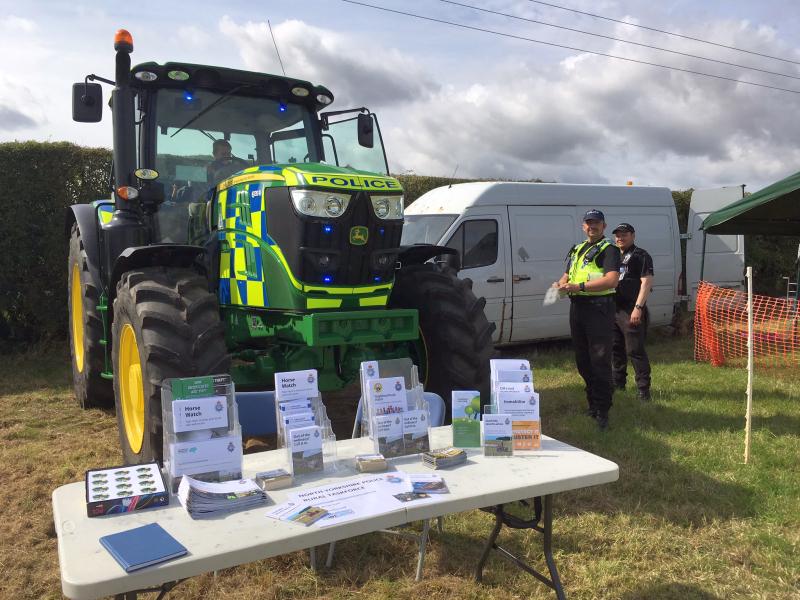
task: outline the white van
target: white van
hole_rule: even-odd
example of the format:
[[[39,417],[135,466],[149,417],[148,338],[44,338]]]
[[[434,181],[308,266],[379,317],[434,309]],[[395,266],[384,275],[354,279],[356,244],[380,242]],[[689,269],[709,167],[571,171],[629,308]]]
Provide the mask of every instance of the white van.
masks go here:
[[[610,240],[612,227],[623,220],[636,228],[636,242],[652,254],[655,272],[654,287],[648,303],[652,325],[669,324],[679,297],[679,281],[683,270],[679,230],[674,202],[669,189],[649,187],[502,182],[476,182],[441,187],[427,192],[406,208],[402,244],[429,243],[456,248],[462,257],[460,277],[472,279],[475,295],[486,299],[485,316],[496,324],[494,341],[497,345],[569,337],[569,302],[564,300],[543,307],[544,292],[564,273],[566,255],[573,245],[585,239],[581,228],[583,213],[593,207],[604,212],[608,226],[607,235]],[[724,257],[726,274],[739,273],[732,285],[741,285],[744,260],[742,236],[708,236],[725,239],[720,244],[728,250],[717,252],[712,268],[718,269]],[[703,215],[720,207],[694,209],[692,215]],[[719,251],[721,246],[716,239],[705,244]],[[739,196],[728,200],[727,204],[741,197],[741,188],[723,188],[738,191]],[[705,280],[714,280],[706,264]],[[702,241],[702,232],[689,242]],[[690,282],[689,289],[696,289],[696,282]]]

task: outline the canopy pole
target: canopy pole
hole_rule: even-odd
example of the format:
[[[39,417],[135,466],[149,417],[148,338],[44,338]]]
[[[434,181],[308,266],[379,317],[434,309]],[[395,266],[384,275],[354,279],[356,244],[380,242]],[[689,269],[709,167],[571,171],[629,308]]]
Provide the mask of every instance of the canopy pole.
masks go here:
[[[701,259],[700,272],[699,281],[703,281],[706,245],[707,234],[705,230],[703,230],[703,237],[702,250]]]
[[[800,298],[800,243],[798,246],[798,252],[796,260],[796,266],[795,289],[795,311]]]
[[[746,399],[747,397],[746,412],[745,443],[744,460],[745,464],[749,464],[751,446],[752,404],[753,364],[754,345],[753,341],[753,303],[752,280],[752,267],[748,266],[746,270],[747,286],[747,316],[748,320],[747,339],[747,384]]]

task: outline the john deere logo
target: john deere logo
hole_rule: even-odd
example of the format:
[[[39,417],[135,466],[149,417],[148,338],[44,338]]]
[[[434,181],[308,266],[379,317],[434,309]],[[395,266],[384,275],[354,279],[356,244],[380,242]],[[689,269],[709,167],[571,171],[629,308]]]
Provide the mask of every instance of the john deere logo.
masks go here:
[[[365,245],[368,240],[368,229],[363,226],[355,226],[350,229],[349,240],[352,245]]]

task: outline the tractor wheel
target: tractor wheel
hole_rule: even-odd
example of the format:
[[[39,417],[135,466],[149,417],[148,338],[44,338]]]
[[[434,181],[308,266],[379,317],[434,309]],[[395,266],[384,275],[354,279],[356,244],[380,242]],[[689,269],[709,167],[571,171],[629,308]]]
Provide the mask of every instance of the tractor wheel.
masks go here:
[[[452,268],[427,263],[408,266],[397,271],[389,306],[395,308],[416,308],[419,313],[420,338],[411,348],[411,357],[420,369],[420,378],[424,383],[425,390],[435,392],[445,400],[446,422],[450,421],[451,404],[450,399],[452,390],[479,390],[483,404],[489,401],[490,374],[489,361],[493,354],[492,335],[494,324],[489,323],[484,313],[485,299],[474,297],[471,280],[461,280]]]
[[[111,407],[114,402],[112,381],[102,378],[101,374],[105,368],[105,350],[102,342],[104,334],[102,318],[97,308],[100,301],[100,292],[92,280],[89,272],[88,259],[77,224],[73,224],[70,236],[68,266],[68,304],[70,323],[70,346],[74,393],[80,405],[84,409],[94,407]]]
[[[162,459],[161,382],[167,378],[196,376],[229,372],[230,360],[226,349],[217,298],[209,292],[207,279],[189,269],[151,267],[125,273],[117,285],[117,295],[114,301],[113,348],[114,386],[120,442],[125,464],[138,464]]]

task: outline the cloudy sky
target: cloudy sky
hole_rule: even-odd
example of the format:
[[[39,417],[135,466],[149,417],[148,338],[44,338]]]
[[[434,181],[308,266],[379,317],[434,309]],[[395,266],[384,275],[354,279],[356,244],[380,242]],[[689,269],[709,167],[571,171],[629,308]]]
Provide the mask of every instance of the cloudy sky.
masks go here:
[[[110,118],[96,125],[71,122],[70,85],[90,73],[113,77],[113,34],[125,26],[134,35],[134,62],[175,60],[281,73],[266,24],[271,22],[287,74],[327,86],[336,94],[335,109],[366,105],[379,115],[392,172],[469,177],[538,178],[558,182],[662,185],[677,189],[747,184],[750,192],[800,169],[800,8],[784,1],[726,0],[551,0],[555,4],[785,59],[777,60],[683,39],[555,8],[527,0],[458,0],[463,3],[523,18],[514,19],[436,0],[363,0],[371,4],[515,36],[507,37],[386,12],[337,0],[134,2],[63,0],[0,1],[0,140],[68,140],[82,145],[111,147]],[[533,23],[524,18],[737,64],[727,65]],[[594,55],[587,50],[719,75],[736,81],[720,80]],[[799,91],[795,93],[742,84],[738,80]],[[577,48],[558,48],[518,38],[528,38]]]

